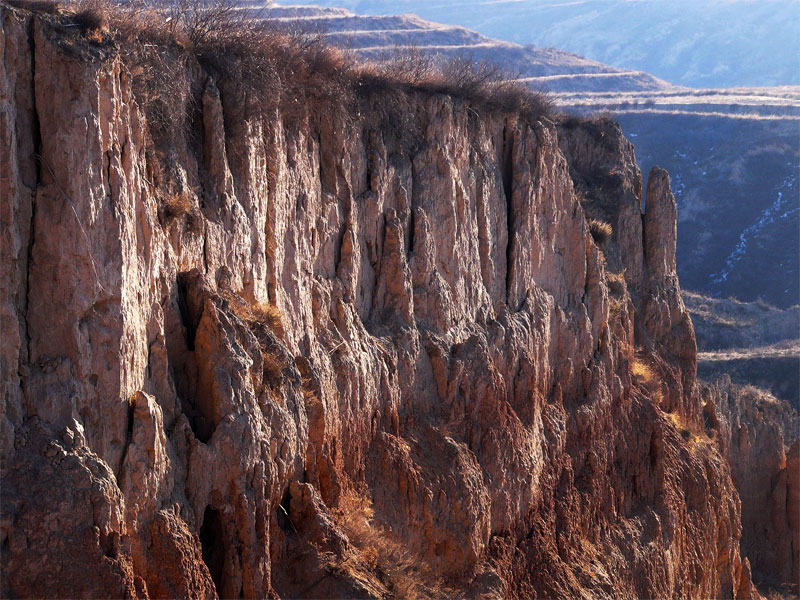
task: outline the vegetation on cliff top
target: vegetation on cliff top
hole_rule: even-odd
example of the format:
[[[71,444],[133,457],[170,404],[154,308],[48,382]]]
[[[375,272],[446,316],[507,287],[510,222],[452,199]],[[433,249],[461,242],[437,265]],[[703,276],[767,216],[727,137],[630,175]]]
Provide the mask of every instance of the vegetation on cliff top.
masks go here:
[[[359,62],[352,54],[324,43],[322,36],[279,27],[276,23],[260,18],[257,10],[222,0],[180,0],[171,4],[159,1],[67,0],[61,3],[48,0],[4,0],[4,4],[45,14],[66,35],[81,35],[94,45],[112,50],[117,48],[132,72],[137,99],[147,112],[151,127],[162,128],[168,136],[184,125],[192,107],[192,71],[197,65],[214,78],[222,94],[232,95],[239,112],[237,119],[265,116],[279,107],[284,115],[313,104],[343,107],[349,114],[358,114],[361,102],[379,94],[383,101],[404,93],[445,94],[464,101],[477,111],[515,113],[528,120],[554,115],[551,98],[520,83],[497,66],[462,56],[440,64],[426,54],[409,50],[381,63]]]

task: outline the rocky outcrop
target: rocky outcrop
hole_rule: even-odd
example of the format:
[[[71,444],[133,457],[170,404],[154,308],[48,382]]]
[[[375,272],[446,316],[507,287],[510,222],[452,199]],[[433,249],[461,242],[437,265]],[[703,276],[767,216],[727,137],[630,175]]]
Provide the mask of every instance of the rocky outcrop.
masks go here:
[[[732,385],[728,376],[723,376],[706,393],[704,412],[707,423],[718,431],[722,449],[731,467],[732,476],[742,502],[742,551],[749,558],[755,581],[765,590],[770,589],[796,594],[800,571],[800,467],[798,461],[800,421],[796,412],[787,404],[766,393],[751,387],[742,388]]]
[[[259,118],[238,118],[235,90],[189,64],[193,131],[159,147],[132,87],[130,66],[111,44],[93,45],[52,19],[1,6],[0,128],[8,158],[3,160],[2,414],[0,421],[3,484],[0,517],[4,596],[376,597],[412,594],[501,597],[749,597],[749,562],[740,555],[741,507],[726,461],[710,439],[686,439],[676,422],[703,429],[691,360],[696,349],[668,255],[657,261],[647,249],[657,236],[674,252],[674,224],[641,226],[641,175],[618,127],[601,147],[584,125],[569,133],[549,120],[476,110],[464,99],[412,91],[401,98],[410,129],[398,128],[373,97],[361,97],[358,112],[326,100]],[[617,160],[627,171],[606,187],[605,208],[614,219],[615,233],[603,251],[592,240],[573,180],[592,160]],[[653,204],[669,211],[668,181],[657,172]],[[634,361],[649,360],[657,376],[645,381],[631,375]],[[614,287],[605,263],[629,269]]]
[[[623,136],[619,125],[606,119],[597,119],[588,123],[569,120],[561,127],[560,145],[570,165],[570,174],[580,201],[587,214],[610,224],[615,235],[603,245],[607,271],[617,275],[619,280],[624,280],[636,313],[635,326],[636,344],[657,371],[661,384],[658,392],[661,407],[670,412],[677,411],[695,420],[699,419],[698,404],[693,399],[697,368],[697,348],[691,320],[681,297],[676,268],[677,211],[667,172],[655,166],[648,177],[646,196],[646,211],[642,216],[641,205],[642,185],[632,146]]]

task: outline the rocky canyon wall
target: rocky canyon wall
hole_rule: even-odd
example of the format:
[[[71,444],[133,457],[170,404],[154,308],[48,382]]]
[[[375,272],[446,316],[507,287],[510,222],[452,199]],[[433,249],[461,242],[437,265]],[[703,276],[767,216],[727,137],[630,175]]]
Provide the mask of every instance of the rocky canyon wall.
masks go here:
[[[3,246],[0,322],[2,379],[0,548],[4,597],[404,597],[749,597],[750,564],[740,551],[742,508],[723,446],[714,442],[697,383],[694,335],[675,277],[675,206],[665,171],[650,174],[642,219],[642,184],[631,147],[614,124],[566,126],[478,108],[450,96],[409,91],[402,99],[404,128],[373,98],[363,98],[356,112],[324,100],[257,118],[238,118],[235,93],[191,62],[186,73],[193,110],[188,133],[161,147],[131,82],[136,73],[112,44],[94,44],[48,17],[0,5],[0,115]],[[593,199],[615,231],[607,242],[594,242],[578,190],[606,190]]]

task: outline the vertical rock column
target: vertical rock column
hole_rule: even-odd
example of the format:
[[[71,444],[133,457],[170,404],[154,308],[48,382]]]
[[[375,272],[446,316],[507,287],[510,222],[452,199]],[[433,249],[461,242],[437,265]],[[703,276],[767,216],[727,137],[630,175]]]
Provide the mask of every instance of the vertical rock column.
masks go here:
[[[670,187],[670,181],[668,172],[660,167],[654,167],[651,171],[647,183],[645,212],[643,220],[644,224],[644,254],[645,264],[650,276],[651,285],[655,283],[677,285],[677,280],[676,267],[677,210],[674,196]]]
[[[677,207],[670,186],[669,173],[660,167],[654,167],[648,176],[643,221],[643,244],[645,275],[643,294],[640,305],[640,320],[637,324],[637,343],[653,351],[660,357],[660,370],[664,384],[665,396],[662,408],[669,411],[679,409],[683,414],[699,418],[699,405],[691,401],[693,388],[696,380],[697,347],[693,326],[680,294],[680,289],[676,269]],[[690,401],[692,406],[683,406]]]

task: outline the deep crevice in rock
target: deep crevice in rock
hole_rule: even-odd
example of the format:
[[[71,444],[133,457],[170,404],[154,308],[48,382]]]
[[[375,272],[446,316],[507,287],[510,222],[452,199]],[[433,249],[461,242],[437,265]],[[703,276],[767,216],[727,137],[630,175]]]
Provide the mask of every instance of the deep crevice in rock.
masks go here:
[[[409,260],[414,251],[415,235],[415,210],[412,206],[412,208],[409,212],[408,231],[408,240],[407,244],[406,251],[407,260]]]
[[[209,506],[205,511],[199,537],[202,549],[202,558],[208,569],[219,596],[222,597],[226,579],[225,572],[226,555],[224,531],[224,526],[220,512]]]
[[[291,495],[289,487],[287,486],[281,501],[276,510],[276,520],[278,525],[285,534],[290,534],[296,531],[289,515]]]
[[[183,331],[183,341],[179,335],[174,335],[167,339],[170,356],[171,371],[182,410],[186,416],[192,431],[199,441],[207,444],[214,430],[213,419],[203,409],[198,400],[198,371],[199,367],[195,354],[195,337],[202,316],[203,296],[194,288],[198,284],[192,275],[196,272],[179,273],[176,283],[176,302],[181,326],[174,329]]]
[[[31,82],[32,116],[32,130],[31,134],[33,139],[35,175],[36,179],[35,186],[31,195],[31,211],[29,229],[29,235],[26,258],[25,287],[24,309],[25,319],[25,346],[28,362],[31,357],[31,349],[30,322],[28,316],[30,297],[30,277],[35,239],[35,225],[37,204],[36,199],[37,191],[42,179],[41,175],[42,171],[41,157],[42,145],[41,128],[36,97],[36,52],[33,19],[28,24],[26,33],[30,56]]]
[[[509,131],[508,123],[506,123],[503,134],[502,179],[503,190],[506,204],[506,217],[507,235],[506,258],[506,298],[507,304],[510,300],[510,292],[512,283],[513,249],[514,242],[513,203],[513,166],[512,162],[513,154],[513,132]]]
[[[177,285],[177,300],[181,322],[184,328],[187,349],[192,353],[195,348],[194,344],[196,332],[196,325],[190,313],[187,301],[187,279],[184,273],[178,276]]]
[[[334,267],[333,271],[334,277],[338,272],[342,257],[342,251],[345,238],[348,228],[348,217],[343,220],[343,221],[337,233],[337,237],[336,244],[334,248]]]
[[[123,470],[128,452],[132,443],[134,423],[135,403],[134,399],[129,399],[127,414],[126,439],[124,449],[120,458],[120,461],[115,473],[118,481],[121,479]]]

